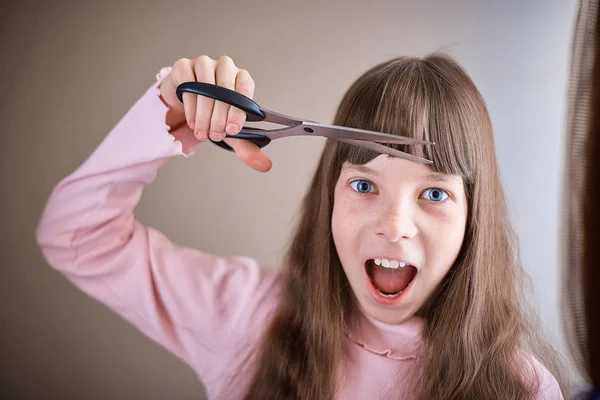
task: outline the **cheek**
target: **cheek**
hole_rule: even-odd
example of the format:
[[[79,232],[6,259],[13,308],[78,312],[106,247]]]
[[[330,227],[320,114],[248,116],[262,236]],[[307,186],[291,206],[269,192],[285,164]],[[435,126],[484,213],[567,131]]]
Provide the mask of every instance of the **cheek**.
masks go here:
[[[435,266],[432,272],[432,277],[438,281],[442,279],[453,265],[461,249],[465,232],[466,216],[460,214],[438,219],[435,224],[430,227],[430,234],[427,244],[431,265]]]
[[[331,224],[332,228],[332,234],[340,259],[344,261],[346,253],[356,250],[360,242],[359,238],[364,224],[361,219],[360,208],[351,199],[347,199],[342,197],[337,197],[334,202]]]
[[[352,226],[352,219],[350,214],[348,211],[346,202],[342,200],[335,200],[332,215],[332,234],[337,245],[338,244],[342,244],[347,241],[346,235],[349,231]]]
[[[368,225],[370,219],[372,219],[372,204],[360,199],[357,199],[350,195],[342,195],[334,199],[334,204],[332,218],[332,225],[337,229],[339,234],[355,235],[365,227]],[[346,230],[346,232],[342,232],[342,230]]]

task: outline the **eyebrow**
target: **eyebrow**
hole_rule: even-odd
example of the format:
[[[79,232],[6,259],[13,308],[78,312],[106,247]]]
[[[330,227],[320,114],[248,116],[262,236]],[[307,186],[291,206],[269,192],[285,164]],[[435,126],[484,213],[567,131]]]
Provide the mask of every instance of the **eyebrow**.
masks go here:
[[[456,183],[460,178],[450,175],[433,172],[421,176],[420,179],[435,182]],[[343,169],[350,171],[354,171],[378,177],[382,175],[379,172],[368,167],[364,165],[353,165],[346,165]]]
[[[350,171],[355,171],[361,173],[368,174],[374,176],[378,176],[382,175],[378,172],[370,168],[363,165],[357,164],[358,165],[352,164],[350,165],[344,166],[343,170],[344,169]]]
[[[459,178],[451,175],[442,174],[438,173],[430,173],[430,174],[422,176],[421,179],[426,180],[437,182],[442,182],[451,183],[456,182],[460,179]]]

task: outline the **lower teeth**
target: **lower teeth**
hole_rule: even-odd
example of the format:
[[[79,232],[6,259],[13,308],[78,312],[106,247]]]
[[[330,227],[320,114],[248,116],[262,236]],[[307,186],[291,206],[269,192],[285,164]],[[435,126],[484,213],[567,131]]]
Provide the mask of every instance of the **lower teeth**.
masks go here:
[[[395,298],[399,296],[402,292],[401,290],[400,292],[393,294],[386,294],[377,289],[376,289],[378,293],[384,297],[389,298]]]

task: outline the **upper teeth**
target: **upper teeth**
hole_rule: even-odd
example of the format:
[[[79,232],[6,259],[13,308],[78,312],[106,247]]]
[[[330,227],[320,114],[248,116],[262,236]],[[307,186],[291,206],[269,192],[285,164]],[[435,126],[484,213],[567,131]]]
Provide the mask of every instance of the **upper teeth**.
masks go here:
[[[394,269],[399,267],[401,268],[406,267],[407,263],[400,261],[396,260],[380,259],[374,259],[375,264],[379,266],[380,265],[386,268],[394,268]]]

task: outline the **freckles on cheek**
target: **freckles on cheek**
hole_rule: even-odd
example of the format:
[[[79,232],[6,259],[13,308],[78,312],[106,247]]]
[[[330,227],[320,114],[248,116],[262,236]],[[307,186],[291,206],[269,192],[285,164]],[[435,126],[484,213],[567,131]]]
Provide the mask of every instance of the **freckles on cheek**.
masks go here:
[[[354,219],[355,213],[352,202],[342,196],[335,200],[334,211],[337,216],[336,221],[339,227],[345,229],[350,228],[354,226]]]
[[[353,224],[353,214],[349,210],[345,208],[340,214],[341,216],[341,221],[340,221],[343,226],[351,227]]]
[[[360,216],[361,211],[364,207],[365,206],[358,203],[360,202],[356,202],[351,200],[343,200],[343,211],[344,217],[350,220],[355,219]]]
[[[349,228],[353,228],[354,226],[353,220],[351,216],[349,215],[345,215],[346,224],[348,227]]]

